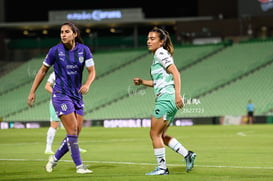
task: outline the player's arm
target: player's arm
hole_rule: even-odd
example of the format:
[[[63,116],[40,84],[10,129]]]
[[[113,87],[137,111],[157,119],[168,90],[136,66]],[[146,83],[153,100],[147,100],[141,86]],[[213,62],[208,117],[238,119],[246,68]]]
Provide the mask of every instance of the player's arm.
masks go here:
[[[152,80],[144,80],[140,78],[134,78],[133,80],[135,85],[142,85],[150,87],[154,87],[152,86],[154,85]]]
[[[81,87],[79,91],[81,94],[86,94],[89,90],[90,85],[92,84],[95,79],[96,75],[95,66],[89,66],[91,67],[87,67],[88,75],[87,79],[83,85]]]
[[[168,73],[172,74],[173,76],[174,83],[175,89],[175,93],[176,105],[178,108],[182,108],[183,106],[183,100],[181,96],[181,83],[180,72],[178,71],[176,66],[174,65],[176,64],[171,64],[167,69]]]
[[[48,67],[44,65],[43,64],[37,73],[31,88],[29,94],[27,101],[27,103],[31,108],[35,100],[35,93],[40,84],[44,78],[49,68],[50,67]]]
[[[52,84],[50,82],[46,82],[45,87],[46,91],[48,91],[51,95],[53,91]]]

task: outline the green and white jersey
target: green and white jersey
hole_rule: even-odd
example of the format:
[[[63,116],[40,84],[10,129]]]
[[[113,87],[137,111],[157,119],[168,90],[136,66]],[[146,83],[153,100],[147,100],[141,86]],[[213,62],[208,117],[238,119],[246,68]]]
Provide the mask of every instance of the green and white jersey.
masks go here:
[[[154,86],[154,92],[155,96],[158,96],[166,93],[169,94],[174,94],[175,92],[174,87],[174,83],[172,74],[169,74],[167,71],[168,66],[169,66],[174,63],[173,57],[169,54],[169,52],[162,47],[157,49],[154,55],[153,63],[152,63],[150,71]]]
[[[47,80],[47,82],[48,82],[52,85],[54,86],[55,84],[55,75],[54,70],[49,76]]]

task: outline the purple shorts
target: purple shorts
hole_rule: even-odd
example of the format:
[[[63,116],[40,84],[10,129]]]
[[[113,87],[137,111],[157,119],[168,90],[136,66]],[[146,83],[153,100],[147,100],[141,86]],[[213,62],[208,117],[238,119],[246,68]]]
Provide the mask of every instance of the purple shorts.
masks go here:
[[[54,96],[52,98],[52,102],[56,112],[58,116],[58,117],[62,115],[66,115],[71,113],[74,112],[79,115],[83,116],[84,114],[84,109],[83,111],[84,105],[83,100],[76,100],[65,95],[61,94],[54,94]]]

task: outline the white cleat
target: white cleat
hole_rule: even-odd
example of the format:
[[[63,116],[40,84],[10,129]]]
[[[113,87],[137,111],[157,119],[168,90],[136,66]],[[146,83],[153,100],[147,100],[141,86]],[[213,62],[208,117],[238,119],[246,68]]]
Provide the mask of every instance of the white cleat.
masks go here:
[[[156,167],[154,171],[144,174],[147,175],[168,175],[169,173],[169,172],[168,168],[164,169],[157,167]]]
[[[50,154],[48,162],[45,167],[46,171],[50,173],[51,171],[52,173],[53,168],[58,164],[56,163],[58,162],[54,161],[54,157],[55,156],[51,155]]]
[[[77,166],[76,169],[76,173],[83,174],[93,173],[93,171],[86,168],[86,166],[82,164],[82,165]]]

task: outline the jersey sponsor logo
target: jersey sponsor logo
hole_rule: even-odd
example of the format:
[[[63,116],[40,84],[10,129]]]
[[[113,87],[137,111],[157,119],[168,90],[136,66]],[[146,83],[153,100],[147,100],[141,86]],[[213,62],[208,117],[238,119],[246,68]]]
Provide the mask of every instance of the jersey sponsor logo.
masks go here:
[[[66,65],[66,69],[77,69],[78,67],[78,65]]]
[[[168,58],[168,57],[165,58],[161,60],[166,64],[169,64],[167,63],[171,62]]]

